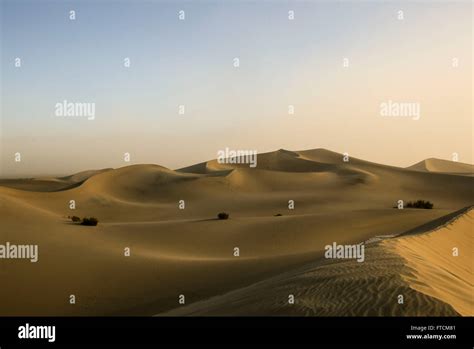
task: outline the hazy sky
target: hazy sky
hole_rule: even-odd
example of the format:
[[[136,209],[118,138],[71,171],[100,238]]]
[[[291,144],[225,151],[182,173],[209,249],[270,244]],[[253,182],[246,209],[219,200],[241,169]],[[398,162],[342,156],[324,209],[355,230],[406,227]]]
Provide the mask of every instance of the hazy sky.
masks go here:
[[[134,163],[156,163],[173,169],[215,158],[219,149],[253,149],[264,152],[283,148],[293,150],[325,148],[376,162],[405,167],[428,157],[451,159],[452,153],[459,153],[459,161],[473,163],[472,73],[472,2],[429,2],[205,1],[182,2],[138,1],[17,1],[1,0],[1,176],[67,174],[87,169],[123,166]],[[56,104],[65,101],[77,103],[95,103],[95,120],[79,116],[55,116]],[[381,115],[380,104],[389,101],[417,103],[420,108],[419,118]],[[124,162],[124,153],[131,153],[131,163]],[[178,19],[179,10],[185,10],[185,21]],[[179,105],[185,105],[185,115],[178,114]],[[288,105],[294,105],[294,115],[288,115]],[[70,20],[70,10],[76,11],[76,20]],[[21,162],[14,162],[17,151],[21,154]],[[240,67],[234,67],[234,58],[240,58]],[[130,67],[123,66],[126,57],[130,57]],[[288,20],[289,10],[294,11],[294,20]],[[16,58],[21,58],[21,67],[15,67]],[[344,58],[348,58],[348,67],[343,66]]]

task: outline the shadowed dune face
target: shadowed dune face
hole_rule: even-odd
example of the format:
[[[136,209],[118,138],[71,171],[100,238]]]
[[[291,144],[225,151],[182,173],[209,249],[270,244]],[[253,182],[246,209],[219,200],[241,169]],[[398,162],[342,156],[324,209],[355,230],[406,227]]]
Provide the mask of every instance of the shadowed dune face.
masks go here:
[[[258,155],[257,168],[251,168],[246,164],[221,164],[214,160],[175,171],[156,165],[135,165],[112,170],[88,171],[68,177],[43,179],[40,186],[34,180],[0,180],[0,240],[39,245],[40,257],[37,263],[6,261],[0,273],[9,279],[10,288],[0,290],[0,305],[5,315],[152,315],[176,308],[177,295],[185,293],[190,303],[200,301],[293,270],[322,257],[325,245],[332,243],[358,243],[380,235],[397,235],[474,203],[474,177],[416,171],[381,165],[353,158],[343,162],[343,155],[322,149],[292,152],[284,150]],[[432,296],[418,295],[405,310],[382,307],[380,311],[329,305],[324,311],[308,307],[301,311],[304,315],[327,314],[349,314],[399,315],[421,314],[424,306],[433,309],[432,315],[457,314],[450,306],[434,308]],[[312,275],[307,282],[321,284],[306,288],[309,299],[322,290],[322,280],[333,272],[342,276],[337,287],[365,287],[371,292],[378,291],[371,281],[351,279],[350,273],[344,280],[339,264],[319,267],[315,280]],[[399,254],[374,246],[374,254],[388,260],[386,265],[374,258],[367,262],[372,271],[390,284],[405,279],[382,275],[390,268],[399,276],[406,267]],[[394,209],[397,200],[406,200],[428,199],[436,205],[432,210]],[[96,228],[74,225],[65,218],[70,215],[99,218],[99,224]],[[72,289],[85,301],[72,308],[66,301]],[[230,212],[230,220],[220,221],[215,218],[218,212]],[[250,313],[266,315],[257,309],[243,308]],[[124,257],[124,247],[131,247],[131,257]],[[31,304],[21,304],[21,297],[29,297]],[[233,255],[235,246],[241,250],[238,258]],[[70,200],[75,202],[76,209],[70,210]],[[294,201],[294,209],[289,209],[289,200]],[[280,312],[267,307],[269,314]],[[184,200],[184,210],[180,206],[180,200]]]
[[[455,316],[459,314],[451,306],[410,288],[403,280],[401,276],[407,269],[402,258],[377,246],[372,246],[366,250],[368,258],[362,266],[353,261],[335,262],[320,261],[311,263],[301,268],[229,293],[157,315],[170,316],[257,316],[264,313],[273,316]],[[403,305],[397,303],[397,297],[401,293],[407,300]],[[288,304],[289,295],[295,296],[295,304]]]

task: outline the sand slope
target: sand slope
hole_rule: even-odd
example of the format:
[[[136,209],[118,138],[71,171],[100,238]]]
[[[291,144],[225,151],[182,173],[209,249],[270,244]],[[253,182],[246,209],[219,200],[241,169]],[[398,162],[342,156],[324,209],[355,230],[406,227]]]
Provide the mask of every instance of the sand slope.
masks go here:
[[[457,174],[474,175],[474,166],[466,163],[456,162],[440,159],[433,158],[429,158],[413,165],[407,168],[413,170],[427,172],[431,172],[450,173]]]
[[[167,312],[177,307],[178,295],[185,294],[188,304],[206,300],[276,277],[282,277],[282,289],[292,288],[292,278],[308,280],[300,292],[307,292],[306,310],[297,310],[297,314],[421,314],[420,304],[436,315],[458,314],[453,308],[435,298],[410,288],[400,268],[408,268],[394,249],[373,247],[374,255],[380,255],[383,262],[369,257],[367,262],[375,276],[368,280],[356,273],[360,265],[317,264],[318,272],[300,272],[301,278],[281,276],[322,260],[325,245],[335,241],[340,244],[361,242],[380,235],[397,235],[447,215],[474,203],[474,177],[416,171],[377,164],[353,158],[346,164],[341,154],[322,149],[295,152],[283,150],[259,155],[257,169],[244,164],[220,164],[213,160],[176,171],[155,165],[137,165],[44,180],[39,185],[32,180],[1,180],[0,188],[0,242],[39,244],[40,258],[38,263],[8,260],[0,261],[0,274],[8,280],[9,288],[0,288],[0,315],[150,315]],[[382,298],[371,308],[372,299],[359,305],[349,302],[345,308],[335,303],[338,293],[382,287],[372,281],[382,278],[389,284],[394,282],[408,292],[416,292],[404,309],[394,308],[390,298]],[[436,204],[433,210],[393,209],[398,199],[407,200],[426,199]],[[286,313],[288,309],[276,310],[261,301],[240,308],[249,314]],[[99,227],[75,226],[67,219],[69,215],[99,217]],[[326,311],[316,309],[310,298],[328,297]],[[334,285],[327,276],[336,272],[347,276]],[[230,212],[231,218],[226,221],[215,220],[217,212]],[[75,307],[67,303],[68,296],[73,293],[79,300]],[[131,257],[124,257],[124,247],[132,248]],[[288,200],[294,200],[295,209],[288,209]],[[233,256],[235,246],[240,249],[240,257]],[[71,200],[75,200],[76,210],[69,209]],[[180,200],[185,200],[185,210],[178,207]],[[233,312],[224,306],[217,313]]]
[[[159,315],[173,316],[206,315],[257,315],[261,314],[280,315],[347,316],[438,316],[473,315],[473,286],[474,276],[472,268],[473,228],[474,209],[470,208],[458,213],[453,220],[450,214],[445,220],[444,224],[431,231],[420,234],[403,236],[396,238],[386,238],[374,243],[367,243],[365,263],[358,263],[353,260],[340,260],[336,261],[321,259],[303,267],[235,291],[186,306]],[[455,245],[465,254],[458,257],[452,257],[450,248]],[[288,302],[290,294],[295,297],[294,305]],[[399,295],[403,295],[403,304],[399,304]]]
[[[400,238],[385,242],[385,245],[406,260],[406,265],[411,269],[409,273],[404,273],[403,278],[409,284],[411,288],[449,304],[461,315],[474,316],[474,283],[473,262],[474,240],[474,209],[471,208],[427,233],[406,235]],[[458,255],[456,256],[453,249],[458,249]]]
[[[26,179],[22,178],[18,179],[0,179],[0,186],[3,186],[22,190],[40,192],[50,192],[70,189],[80,185],[89,178],[97,174],[111,170],[112,169],[104,169],[100,170],[90,170],[77,173],[73,175],[61,177],[46,177],[30,178]]]

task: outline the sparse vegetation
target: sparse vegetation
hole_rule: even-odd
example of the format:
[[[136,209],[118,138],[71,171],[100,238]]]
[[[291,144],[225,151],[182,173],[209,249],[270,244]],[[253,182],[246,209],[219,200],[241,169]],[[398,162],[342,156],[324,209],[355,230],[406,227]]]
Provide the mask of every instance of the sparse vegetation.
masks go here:
[[[432,209],[434,205],[430,201],[420,200],[416,200],[418,201],[410,202],[412,201],[407,202],[406,207],[409,208],[417,208],[428,209]]]
[[[220,212],[222,213],[218,213],[217,218],[220,220],[225,220],[229,218],[229,214],[224,212]]]
[[[91,218],[84,217],[82,220],[81,225],[90,226],[97,226],[98,222],[98,219],[94,217],[89,217]]]
[[[70,217],[71,221],[74,222],[80,222],[81,220],[81,218],[77,216],[74,216]]]

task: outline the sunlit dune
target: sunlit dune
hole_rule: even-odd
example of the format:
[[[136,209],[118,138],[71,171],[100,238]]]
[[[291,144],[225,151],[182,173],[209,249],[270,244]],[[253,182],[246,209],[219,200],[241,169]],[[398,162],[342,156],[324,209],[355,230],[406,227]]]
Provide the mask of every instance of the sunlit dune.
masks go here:
[[[471,213],[443,228],[421,235],[409,235],[367,244],[365,263],[324,260],[324,249],[327,244],[356,244],[382,236],[396,236],[433,222],[444,222],[445,217],[473,204],[474,177],[459,174],[458,163],[444,164],[442,173],[392,167],[354,158],[345,159],[342,154],[323,149],[292,151],[280,149],[274,152],[259,154],[255,169],[244,163],[222,163],[212,160],[177,170],[150,164],[83,172],[67,177],[0,180],[0,240],[4,242],[39,244],[39,262],[4,260],[0,272],[2,279],[8,280],[9,288],[0,288],[0,315],[140,315],[171,314],[264,315],[268,314],[309,315],[463,315],[472,314],[460,289],[472,282],[472,270],[462,269],[473,246],[467,231],[472,225]],[[405,202],[420,199],[434,203],[434,209],[396,209],[399,199]],[[67,216],[98,217],[99,225],[92,227],[74,224]],[[441,249],[455,243],[460,247],[460,256],[455,259],[446,257]],[[295,294],[297,301],[291,308],[286,303],[289,291]],[[76,295],[78,302],[73,306],[67,301],[70,294]],[[395,300],[401,292],[406,298],[402,307]],[[216,219],[219,212],[229,213],[230,219]],[[178,303],[178,295],[186,295],[185,307]],[[124,256],[124,248],[130,248],[130,256]],[[451,282],[452,275],[460,278],[459,282]]]

